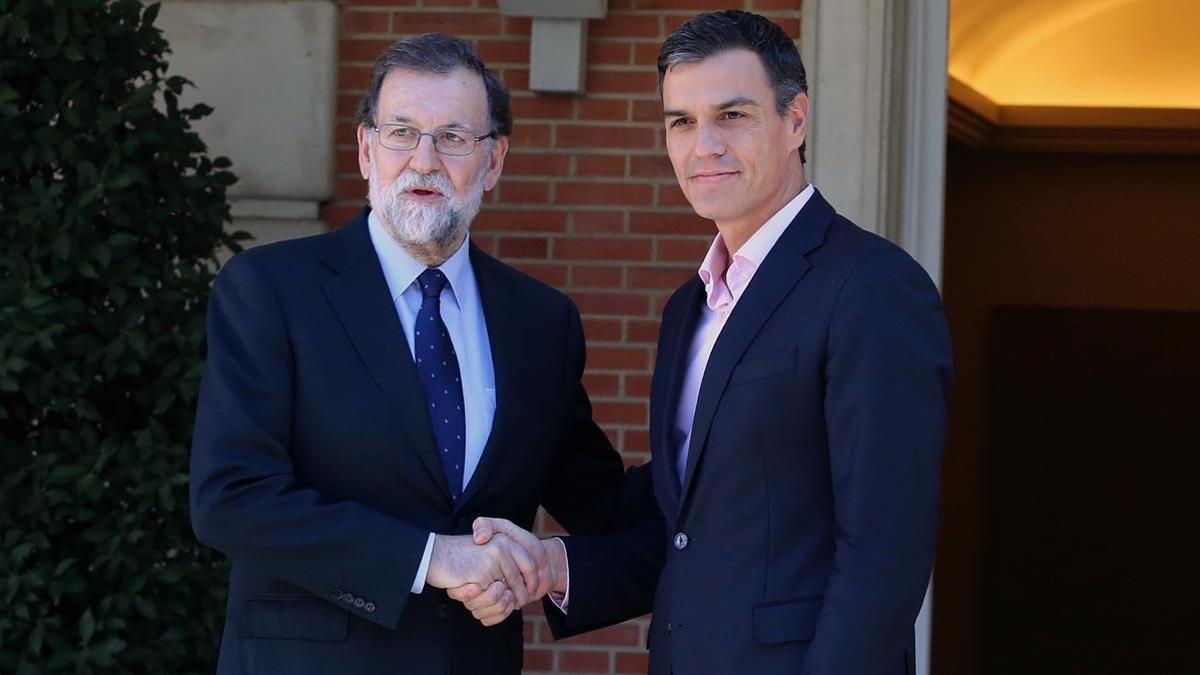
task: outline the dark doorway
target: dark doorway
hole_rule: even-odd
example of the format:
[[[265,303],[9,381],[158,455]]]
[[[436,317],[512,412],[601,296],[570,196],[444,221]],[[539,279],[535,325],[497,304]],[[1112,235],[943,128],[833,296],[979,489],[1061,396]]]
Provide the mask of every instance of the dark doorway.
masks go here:
[[[1200,524],[1196,485],[1200,460],[1200,313],[997,307],[992,314],[990,337],[988,425],[984,471],[984,520],[982,548],[982,657],[985,675],[1176,673],[1197,672],[1194,651],[1199,564],[1195,550]]]

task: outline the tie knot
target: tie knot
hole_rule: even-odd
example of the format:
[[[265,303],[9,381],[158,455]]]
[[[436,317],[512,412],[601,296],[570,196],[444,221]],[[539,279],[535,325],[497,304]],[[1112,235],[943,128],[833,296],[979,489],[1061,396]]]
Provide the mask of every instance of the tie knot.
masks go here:
[[[440,270],[433,268],[428,268],[420,274],[417,280],[423,294],[423,299],[427,300],[440,298],[440,293],[449,281]]]

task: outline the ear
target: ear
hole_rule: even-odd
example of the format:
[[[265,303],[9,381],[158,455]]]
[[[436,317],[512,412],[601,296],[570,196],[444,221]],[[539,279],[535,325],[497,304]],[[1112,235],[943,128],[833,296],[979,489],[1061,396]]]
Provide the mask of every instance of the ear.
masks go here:
[[[802,92],[796,95],[791,104],[786,115],[791,127],[791,132],[794,136],[792,143],[795,149],[799,149],[806,139],[808,122],[809,102],[807,94]]]
[[[367,130],[366,126],[360,123],[357,128],[358,158],[361,176],[365,180],[369,180],[371,165],[371,131]]]
[[[509,137],[505,136],[499,136],[494,143],[488,158],[488,165],[484,187],[486,192],[494,188],[498,181],[502,172],[503,166],[509,147]]]

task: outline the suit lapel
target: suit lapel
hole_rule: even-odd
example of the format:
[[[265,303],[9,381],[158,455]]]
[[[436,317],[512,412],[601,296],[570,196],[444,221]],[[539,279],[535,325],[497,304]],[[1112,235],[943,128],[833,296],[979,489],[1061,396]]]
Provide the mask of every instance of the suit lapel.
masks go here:
[[[361,358],[399,417],[408,441],[449,503],[450,493],[437,450],[424,396],[405,336],[377,256],[370,241],[365,210],[334,234],[335,244],[322,260],[338,273],[325,282],[324,291]]]
[[[680,496],[680,482],[675,463],[677,449],[671,441],[671,435],[675,425],[683,381],[688,365],[687,357],[704,297],[704,286],[698,277],[694,277],[680,289],[681,310],[674,316],[664,316],[662,326],[663,334],[661,350],[654,370],[651,401],[654,408],[652,415],[655,425],[652,447],[662,449],[657,453],[660,478],[659,487],[664,488],[677,508]]]
[[[516,296],[511,276],[503,273],[500,263],[484,253],[472,243],[469,253],[475,274],[489,339],[496,387],[496,408],[490,433],[478,465],[456,505],[456,511],[469,502],[495,469],[499,456],[506,451],[512,404],[521,398],[520,374],[524,364],[524,333],[528,322],[525,318],[525,309]]]
[[[821,243],[834,212],[832,208],[818,193],[814,193],[770,251],[735,307],[716,341],[706,366],[699,391],[683,481],[683,499],[687,501],[696,469],[705,448],[713,417],[726,389],[732,371],[765,322],[810,267],[806,254]],[[681,514],[685,505],[681,503]],[[681,372],[675,375],[682,378]]]

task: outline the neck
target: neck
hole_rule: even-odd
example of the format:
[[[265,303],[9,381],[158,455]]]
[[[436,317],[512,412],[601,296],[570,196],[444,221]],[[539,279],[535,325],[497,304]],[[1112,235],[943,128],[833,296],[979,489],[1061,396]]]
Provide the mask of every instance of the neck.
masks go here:
[[[717,222],[716,226],[731,257],[747,241],[775,214],[805,189],[808,185],[802,169],[792,175],[790,179],[782,186],[775,199],[771,200],[768,205],[745,218],[734,221]]]
[[[428,267],[436,267],[441,265],[463,245],[467,233],[463,231],[455,234],[452,240],[445,244],[436,242],[421,244],[401,241],[400,244],[414,259]]]

